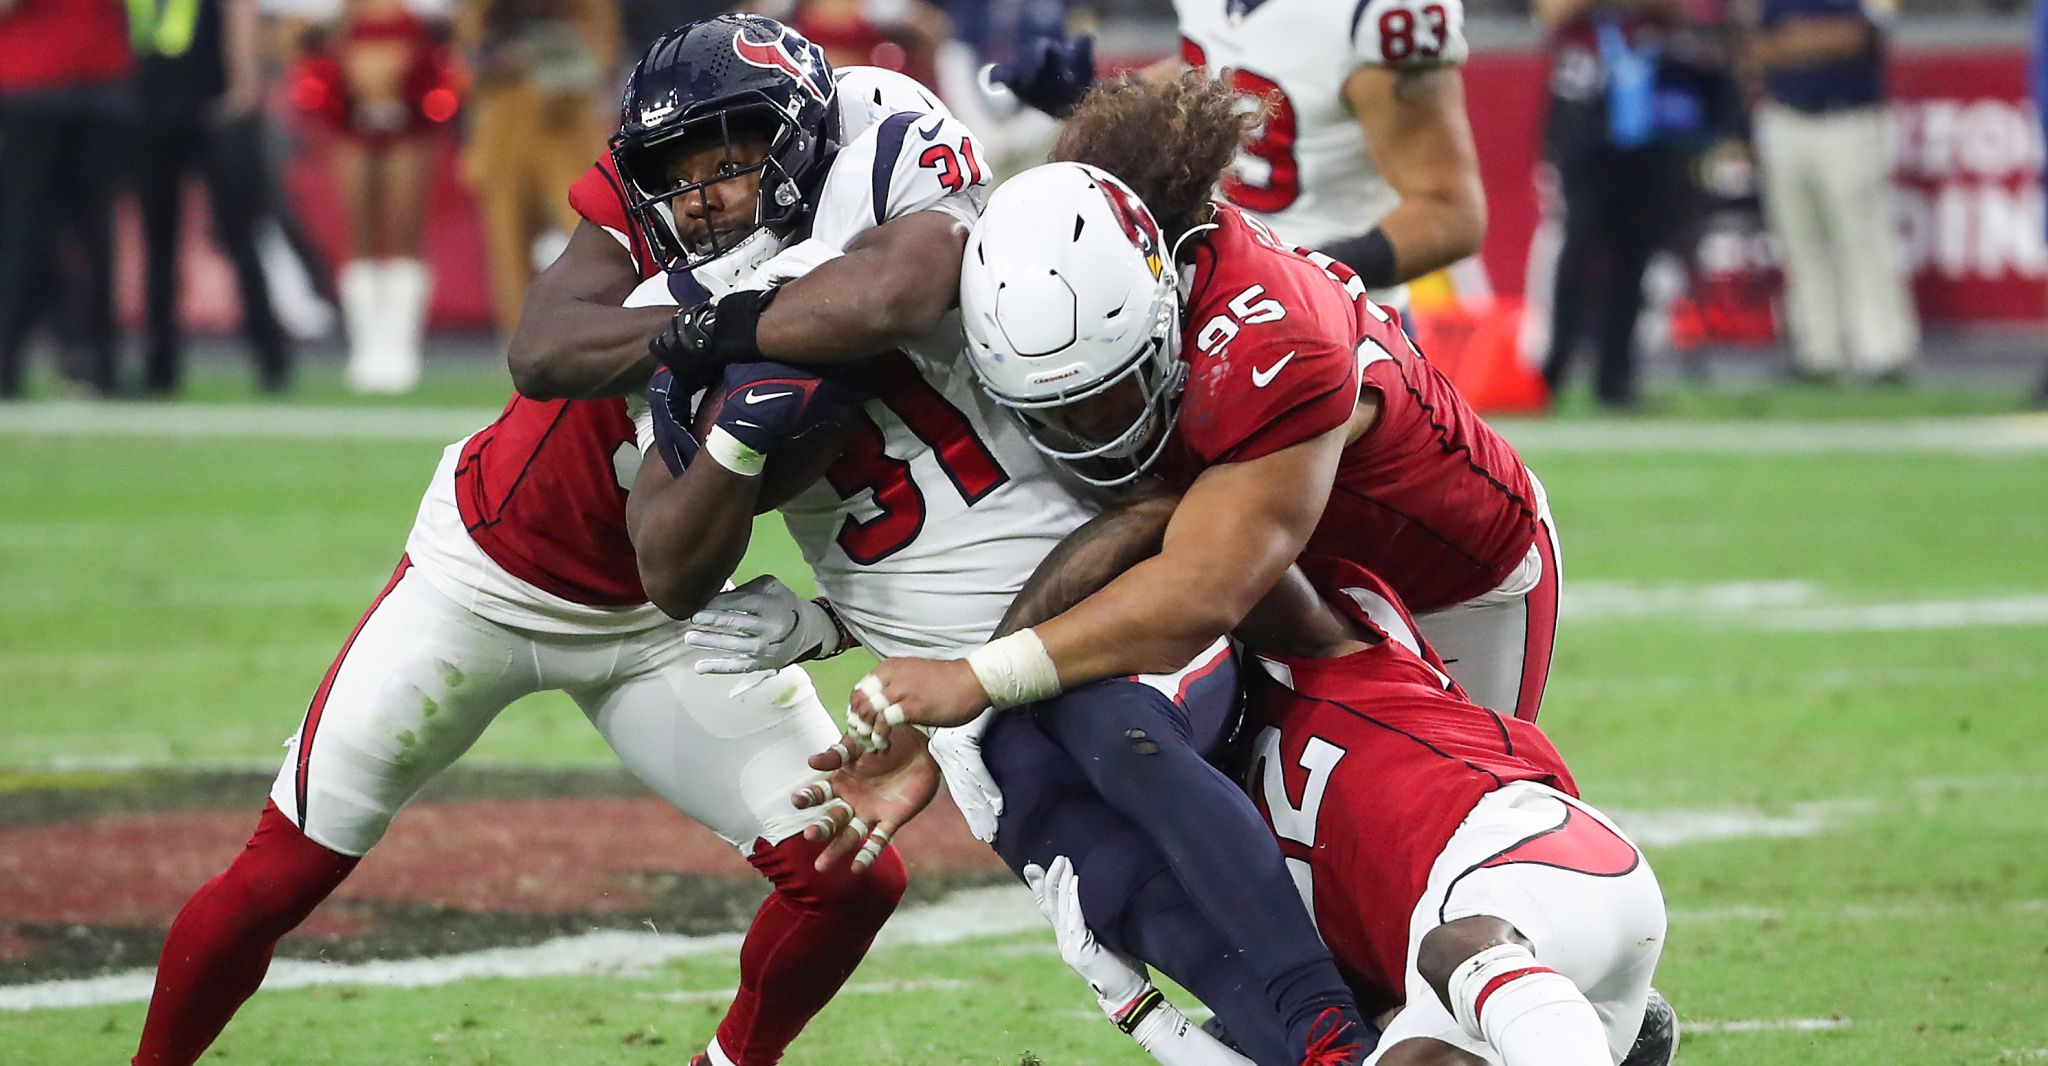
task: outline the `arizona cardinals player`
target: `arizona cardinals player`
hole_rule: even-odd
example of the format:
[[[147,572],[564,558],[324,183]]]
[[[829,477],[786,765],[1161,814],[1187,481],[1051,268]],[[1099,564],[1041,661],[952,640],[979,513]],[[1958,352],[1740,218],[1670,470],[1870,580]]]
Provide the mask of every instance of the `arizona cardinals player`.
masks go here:
[[[1261,651],[1249,690],[1254,752],[1246,784],[1281,842],[1304,900],[1366,1008],[1401,1007],[1366,1063],[1387,1066],[1605,1066],[1614,1063],[1667,1065],[1676,1049],[1675,1030],[1653,1041],[1650,980],[1663,946],[1666,918],[1660,888],[1644,857],[1611,820],[1581,800],[1564,761],[1538,727],[1473,705],[1444,670],[1389,586],[1351,563],[1310,557],[1286,575],[1244,633]],[[1097,943],[1074,905],[1081,881],[1062,857],[1030,878],[1060,937],[1062,955],[1093,985],[1150,991],[1143,973]],[[1166,1066],[1214,1066],[1248,1060],[1159,1054]]]
[[[686,88],[705,83],[728,41],[677,40],[668,80],[635,79],[616,156],[646,245],[711,279],[717,299],[679,310],[676,328],[659,345],[668,368],[654,394],[654,442],[630,497],[629,528],[653,599],[678,614],[692,610],[742,551],[776,463],[817,421],[850,423],[843,454],[819,484],[780,505],[787,523],[848,630],[881,653],[957,654],[987,638],[1029,572],[1093,508],[974,382],[952,311],[966,226],[980,211],[981,146],[943,111],[897,114],[835,150],[816,183],[787,183],[774,146],[797,143],[783,114]],[[1034,756],[1024,776],[1001,781],[980,767],[972,734],[949,733],[932,741],[963,811],[1006,857],[1025,855],[1036,841],[1080,830],[1117,843],[1099,855],[1145,877],[1100,881],[1119,907],[1140,887],[1162,904],[1132,924],[1166,970],[1213,993],[1212,1005],[1259,1038],[1271,1061],[1333,1063],[1318,1034],[1356,1010],[1297,900],[1271,837],[1244,796],[1200,756],[1223,733],[1231,702],[1225,648],[1214,641],[1153,679],[1115,679],[1042,711]],[[765,583],[714,601],[693,639],[759,665],[778,665],[803,647],[807,607]],[[1069,817],[1060,826],[994,827],[1008,802]],[[781,249],[735,288],[721,280],[763,246]],[[887,822],[847,834],[870,857],[893,828]],[[821,380],[762,357],[845,364]],[[716,378],[709,406],[691,397]],[[787,234],[764,220],[788,212]],[[1131,731],[1157,739],[1134,748]],[[1039,802],[1056,785],[1060,802]]]
[[[1405,304],[1404,283],[1478,252],[1486,224],[1485,202],[1458,69],[1468,55],[1462,0],[1174,0],[1181,36],[1179,62],[1161,62],[1147,75],[1165,78],[1185,67],[1207,70],[1241,93],[1265,101],[1264,119],[1246,133],[1236,162],[1221,183],[1222,198],[1266,223],[1286,242],[1315,249],[1351,267],[1383,302]],[[998,71],[1027,101],[1064,115],[1093,80],[1085,39],[1038,41],[1025,60]]]
[[[1512,449],[1470,410],[1342,264],[1297,256],[1237,209],[1204,199],[1237,120],[1221,87],[1188,79],[1167,86],[1127,81],[1098,90],[1067,128],[1087,130],[1094,100],[1127,93],[1150,102],[1153,121],[1181,132],[1160,142],[1133,129],[1131,154],[1170,153],[1153,171],[1137,158],[1112,160],[1165,204],[1166,228],[1112,171],[1074,163],[1052,163],[1015,177],[996,194],[968,246],[961,289],[970,356],[993,397],[1020,412],[1040,448],[1104,483],[1127,482],[1154,468],[1185,493],[1160,553],[1063,615],[975,651],[964,663],[886,661],[874,672],[887,702],[855,699],[855,731],[896,718],[935,727],[1168,660],[1233,628],[1304,548],[1373,566],[1427,614],[1424,631],[1468,652],[1454,667],[1485,706],[1533,719],[1547,667],[1558,571],[1542,491]]]
[[[675,309],[619,306],[658,267],[628,217],[629,202],[607,157],[570,191],[583,221],[562,257],[535,281],[510,352],[517,395],[495,422],[447,449],[427,491],[398,568],[320,682],[247,849],[187,903],[169,931],[136,1063],[192,1063],[260,983],[276,943],[336,888],[417,790],[464,751],[505,705],[535,690],[567,690],[628,767],[655,792],[735,845],[775,884],[741,946],[741,987],[700,1064],[771,1064],[852,971],[904,889],[905,873],[894,851],[881,853],[865,876],[821,874],[813,862],[821,847],[797,835],[809,817],[789,808],[788,793],[815,777],[804,759],[838,734],[800,669],[758,673],[746,687],[699,674],[705,656],[644,593],[626,529],[627,488],[641,457],[626,393],[638,397],[653,366],[648,338],[671,327]],[[907,78],[871,67],[840,74],[836,138],[848,140],[894,110],[929,107],[931,97]],[[803,39],[764,31],[745,39],[729,24],[721,43],[747,45],[734,74],[761,73],[754,90],[792,96],[791,69],[811,52]]]

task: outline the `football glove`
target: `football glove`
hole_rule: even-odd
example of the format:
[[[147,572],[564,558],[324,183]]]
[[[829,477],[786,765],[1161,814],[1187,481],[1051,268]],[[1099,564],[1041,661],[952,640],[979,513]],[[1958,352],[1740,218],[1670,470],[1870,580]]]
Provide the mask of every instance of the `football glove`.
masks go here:
[[[687,419],[694,394],[686,391],[679,396],[672,372],[663,367],[651,377],[647,393],[656,448],[672,476],[680,476],[699,451],[700,443],[694,436]]]
[[[773,300],[777,290],[740,289],[716,299],[679,307],[666,327],[649,340],[649,350],[655,360],[676,372],[678,380],[686,384],[708,383],[716,379],[717,369],[728,364],[761,360],[755,336],[759,317]]]
[[[993,712],[988,712],[964,726],[929,730],[928,750],[943,772],[951,796],[973,835],[985,843],[993,843],[1004,808],[1003,794],[986,767],[981,755],[981,739],[992,721]]]
[[[1063,855],[1055,857],[1048,868],[1028,863],[1023,871],[1025,882],[1035,896],[1039,909],[1053,927],[1061,958],[1089,984],[1106,1016],[1119,1022],[1139,1000],[1154,990],[1141,964],[1100,945],[1086,925],[1079,896],[1078,877],[1069,859]]]
[[[859,373],[843,369],[826,378],[810,371],[773,362],[749,362],[725,367],[721,381],[705,394],[691,424],[703,428],[705,448],[727,466],[726,455],[736,447],[754,457],[748,465],[756,465],[780,447],[819,429],[848,426],[862,416],[861,407],[870,392]]]
[[[1048,34],[1019,41],[1015,56],[1010,61],[994,64],[983,73],[986,81],[1007,88],[1026,104],[1056,118],[1067,118],[1095,81],[1092,34],[1068,40],[1063,34]]]
[[[736,588],[720,593],[691,618],[690,629],[683,635],[688,646],[726,654],[699,659],[694,669],[701,674],[738,674],[779,670],[794,663],[830,657],[845,650],[851,641],[823,601],[802,599],[773,575],[762,575]]]

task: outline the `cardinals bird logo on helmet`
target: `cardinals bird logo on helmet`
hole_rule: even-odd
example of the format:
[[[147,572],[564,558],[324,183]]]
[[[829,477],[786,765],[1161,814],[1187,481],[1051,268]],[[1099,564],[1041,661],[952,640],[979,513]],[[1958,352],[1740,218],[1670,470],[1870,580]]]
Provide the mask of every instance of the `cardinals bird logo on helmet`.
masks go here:
[[[1127,237],[1143,256],[1155,279],[1159,278],[1164,268],[1160,249],[1162,241],[1157,224],[1147,208],[1120,182],[1104,173],[1097,183]]]

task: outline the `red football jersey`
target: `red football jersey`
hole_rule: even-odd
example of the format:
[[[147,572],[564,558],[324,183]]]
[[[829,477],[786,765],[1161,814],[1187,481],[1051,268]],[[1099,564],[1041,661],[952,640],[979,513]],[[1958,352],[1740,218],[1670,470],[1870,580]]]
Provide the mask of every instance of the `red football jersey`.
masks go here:
[[[1191,245],[1194,269],[1181,355],[1191,370],[1164,472],[1184,486],[1210,465],[1255,459],[1336,429],[1350,418],[1362,388],[1378,392],[1382,408],[1374,425],[1343,454],[1327,509],[1308,546],[1308,552],[1347,559],[1388,580],[1415,610],[1434,610],[1476,597],[1500,585],[1522,561],[1537,534],[1534,486],[1519,456],[1466,403],[1403,333],[1397,317],[1369,301],[1347,267],[1282,246],[1264,227],[1234,208],[1218,204],[1216,229]]]
[[[515,577],[571,602],[600,607],[632,606],[647,601],[626,527],[624,481],[637,466],[640,452],[624,398],[543,401],[514,396],[497,420],[468,439],[455,473],[457,504],[470,537],[487,556]],[[569,200],[582,217],[622,238],[643,280],[657,270],[626,210],[623,190],[607,154],[570,188]]]
[[[1261,730],[1248,787],[1291,863],[1307,863],[1316,926],[1369,1013],[1399,1001],[1403,994],[1410,918],[1426,887],[1430,869],[1467,814],[1485,795],[1513,781],[1534,780],[1576,796],[1576,787],[1557,749],[1535,725],[1473,705],[1443,672],[1435,654],[1416,636],[1413,621],[1389,585],[1346,561],[1306,558],[1300,564],[1335,607],[1367,628],[1378,640],[1370,649],[1329,661],[1264,657],[1265,671],[1250,671],[1250,715]]]

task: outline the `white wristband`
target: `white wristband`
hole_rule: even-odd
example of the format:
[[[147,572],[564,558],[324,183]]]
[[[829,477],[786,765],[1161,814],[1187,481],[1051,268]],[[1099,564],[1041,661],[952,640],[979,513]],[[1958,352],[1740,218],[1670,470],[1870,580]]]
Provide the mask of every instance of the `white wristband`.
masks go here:
[[[703,444],[703,450],[722,466],[741,476],[756,477],[761,474],[766,462],[766,455],[752,449],[721,427],[713,426]]]
[[[994,708],[1002,709],[1049,698],[1061,692],[1057,669],[1041,641],[1032,629],[1027,628],[984,645],[969,654],[966,661],[977,677]]]

